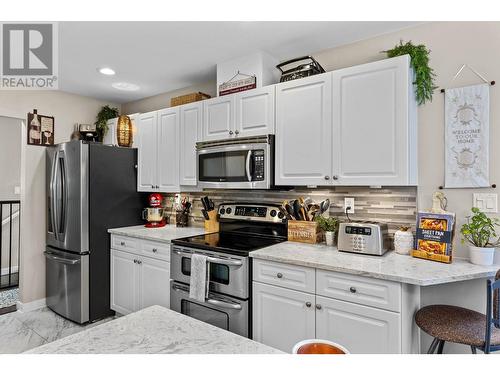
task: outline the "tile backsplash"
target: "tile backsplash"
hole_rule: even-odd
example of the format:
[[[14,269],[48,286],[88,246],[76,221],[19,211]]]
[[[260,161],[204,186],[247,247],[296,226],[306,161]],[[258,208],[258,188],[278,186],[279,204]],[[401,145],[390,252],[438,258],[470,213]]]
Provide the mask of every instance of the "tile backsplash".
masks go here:
[[[301,188],[290,190],[206,190],[202,192],[181,193],[183,197],[188,197],[192,205],[189,225],[196,226],[202,226],[204,221],[201,211],[202,207],[200,197],[207,196],[212,199],[217,207],[219,203],[236,201],[251,202],[280,203],[284,200],[294,199],[301,196],[310,197],[317,202],[329,198],[331,203],[329,212],[331,216],[336,216],[344,220],[344,197],[351,197],[355,198],[355,213],[350,215],[351,220],[370,220],[387,223],[391,237],[400,226],[409,226],[415,231],[415,226],[417,206],[417,187],[388,187],[380,188],[358,187],[338,187],[334,188],[317,188],[313,189]],[[175,220],[175,215],[172,211],[170,199],[167,199],[167,212],[170,216],[171,223]],[[175,194],[166,194],[166,198],[172,198]]]

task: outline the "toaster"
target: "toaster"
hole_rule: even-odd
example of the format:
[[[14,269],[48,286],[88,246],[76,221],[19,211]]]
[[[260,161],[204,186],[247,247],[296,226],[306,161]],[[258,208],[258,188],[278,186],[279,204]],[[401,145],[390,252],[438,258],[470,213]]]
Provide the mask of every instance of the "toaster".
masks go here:
[[[382,255],[390,248],[390,240],[388,234],[388,229],[387,224],[367,221],[365,222],[348,222],[340,223],[339,227],[338,242],[338,250],[340,251],[372,255]]]

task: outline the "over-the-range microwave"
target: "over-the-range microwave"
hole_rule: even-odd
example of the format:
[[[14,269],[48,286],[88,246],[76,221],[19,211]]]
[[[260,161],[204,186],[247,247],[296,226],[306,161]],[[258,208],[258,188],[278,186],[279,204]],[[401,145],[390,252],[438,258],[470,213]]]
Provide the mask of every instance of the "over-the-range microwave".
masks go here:
[[[196,144],[197,154],[198,186],[206,188],[249,189],[268,189],[274,186],[274,135],[265,135],[267,136],[239,138],[209,142],[200,142]]]

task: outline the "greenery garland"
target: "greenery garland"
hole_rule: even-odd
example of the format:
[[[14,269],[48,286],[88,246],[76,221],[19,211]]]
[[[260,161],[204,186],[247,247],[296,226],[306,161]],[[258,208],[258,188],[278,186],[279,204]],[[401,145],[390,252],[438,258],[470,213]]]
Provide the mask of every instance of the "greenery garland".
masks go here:
[[[416,98],[419,105],[425,104],[428,101],[432,101],[433,92],[437,87],[434,83],[435,74],[433,69],[429,65],[429,58],[430,50],[427,49],[425,45],[421,44],[416,46],[410,41],[405,43],[401,40],[399,44],[392,49],[382,52],[386,53],[389,58],[408,54],[411,58],[411,65],[414,71],[415,77],[415,82],[414,80]]]
[[[111,107],[108,105],[104,105],[97,115],[95,124],[96,126],[99,138],[102,141],[108,130],[107,121],[114,118],[118,117],[119,113],[118,108]]]

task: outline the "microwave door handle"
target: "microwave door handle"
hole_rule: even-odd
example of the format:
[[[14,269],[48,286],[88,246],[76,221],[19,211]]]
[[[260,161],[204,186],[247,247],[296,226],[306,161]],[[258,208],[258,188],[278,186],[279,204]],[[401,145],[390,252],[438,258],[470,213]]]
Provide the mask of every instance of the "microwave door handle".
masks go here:
[[[250,165],[252,153],[252,150],[249,150],[247,154],[246,161],[246,173],[248,181],[249,182],[253,181],[252,180],[252,178],[250,170]]]

